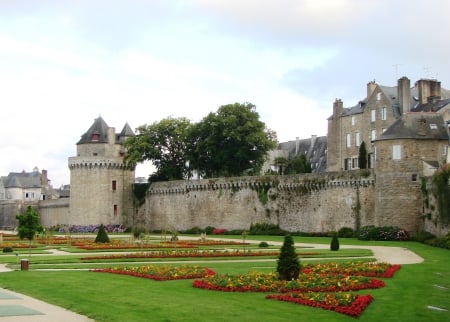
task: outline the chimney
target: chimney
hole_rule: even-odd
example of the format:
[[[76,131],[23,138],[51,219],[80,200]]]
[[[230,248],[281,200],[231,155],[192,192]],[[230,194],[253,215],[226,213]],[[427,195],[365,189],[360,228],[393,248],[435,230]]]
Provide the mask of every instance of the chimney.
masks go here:
[[[375,90],[377,85],[375,81],[375,80],[372,81],[367,84],[367,98],[368,98],[373,94]]]
[[[337,99],[336,97],[334,104],[333,102],[333,117],[336,117],[334,118],[341,116],[341,115],[343,111],[343,103],[341,99]]]
[[[41,185],[44,186],[48,185],[48,183],[47,170],[44,170],[43,168],[41,175]]]
[[[418,87],[419,99],[420,104],[425,104],[428,102],[428,98],[432,96],[440,98],[441,96],[441,83],[436,80],[424,79],[420,79],[422,80],[417,81],[415,85]]]
[[[113,127],[108,127],[107,133],[108,139],[107,137],[108,143],[108,144],[112,144],[111,145],[116,143],[115,128]]]
[[[403,77],[399,79],[398,80],[398,84],[397,88],[398,94],[398,98],[400,110],[400,114],[404,115],[402,114],[409,112],[411,108],[411,96],[410,81],[407,77]]]

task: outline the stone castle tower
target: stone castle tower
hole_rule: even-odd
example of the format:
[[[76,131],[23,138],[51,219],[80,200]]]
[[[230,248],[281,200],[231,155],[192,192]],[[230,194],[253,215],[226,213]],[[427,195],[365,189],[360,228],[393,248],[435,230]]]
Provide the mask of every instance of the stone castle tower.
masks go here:
[[[98,117],[88,131],[82,135],[80,140],[77,144],[77,155],[69,158],[71,190],[69,217],[69,224],[97,225],[102,224],[123,224],[127,217],[131,214],[133,209],[132,200],[132,185],[135,179],[135,170],[133,166],[129,166],[124,163],[124,156],[125,152],[123,144],[126,138],[135,135],[127,123],[120,133],[115,133],[115,128],[108,126],[102,117]]]

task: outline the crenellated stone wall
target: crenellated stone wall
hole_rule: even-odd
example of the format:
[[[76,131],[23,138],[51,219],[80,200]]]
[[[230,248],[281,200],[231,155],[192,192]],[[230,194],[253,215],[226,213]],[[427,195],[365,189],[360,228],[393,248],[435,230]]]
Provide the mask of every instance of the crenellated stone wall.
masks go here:
[[[210,226],[229,229],[248,229],[252,223],[268,223],[277,224],[283,229],[290,231],[316,232],[335,231],[343,227],[356,228],[374,223],[374,178],[370,175],[365,177],[357,170],[343,173],[330,173],[319,175],[274,176],[254,177],[222,178],[217,179],[155,183],[149,189],[144,207],[144,224],[151,229],[184,230],[195,227],[203,228]]]

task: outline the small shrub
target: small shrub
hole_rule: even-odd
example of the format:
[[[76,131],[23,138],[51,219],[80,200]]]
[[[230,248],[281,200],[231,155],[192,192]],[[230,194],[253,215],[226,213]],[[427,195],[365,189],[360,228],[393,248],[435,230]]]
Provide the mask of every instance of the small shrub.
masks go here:
[[[363,240],[391,241],[404,241],[409,239],[409,235],[407,231],[398,227],[392,226],[377,227],[370,225],[372,226],[365,226],[361,228],[358,234],[358,239]]]
[[[298,278],[300,271],[301,266],[295,248],[293,239],[290,235],[286,235],[282,246],[277,264],[277,271],[280,280],[284,280],[288,281],[293,280]]]
[[[210,235],[214,229],[215,228],[211,226],[207,226],[204,230],[205,233]]]
[[[249,235],[284,235],[286,232],[279,228],[279,226],[274,224],[266,223],[257,223],[251,225],[249,231]]]
[[[429,232],[425,231],[421,231],[414,235],[412,239],[415,241],[417,241],[423,243],[428,240],[436,238],[437,237],[433,234]]]
[[[259,243],[259,247],[261,248],[265,248],[270,246],[269,245],[267,242],[263,241]]]
[[[338,237],[336,233],[335,233],[332,238],[330,245],[330,250],[333,251],[338,251],[340,246],[339,243]]]
[[[223,234],[227,233],[228,231],[229,230],[225,229],[214,228],[212,232],[212,234],[216,235]]]
[[[338,237],[343,238],[350,238],[354,237],[354,230],[352,228],[348,227],[342,227],[338,232]]]
[[[132,232],[134,237],[136,238],[140,238],[143,234],[144,236],[146,232],[146,230],[144,226],[136,226],[132,228]]]
[[[9,253],[13,252],[13,248],[11,247],[4,247],[3,249],[3,253]]]
[[[95,241],[95,243],[109,243],[110,241],[105,229],[104,225],[102,224],[101,224],[98,231]]]

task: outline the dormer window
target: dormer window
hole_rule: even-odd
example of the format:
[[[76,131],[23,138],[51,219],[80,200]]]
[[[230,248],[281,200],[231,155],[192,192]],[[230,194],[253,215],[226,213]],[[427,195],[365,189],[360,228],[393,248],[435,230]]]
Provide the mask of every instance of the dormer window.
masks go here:
[[[93,133],[91,139],[91,141],[96,142],[100,141],[99,140],[99,134],[97,133]]]
[[[430,125],[430,129],[433,130],[437,130],[438,129],[437,124],[431,123]]]

